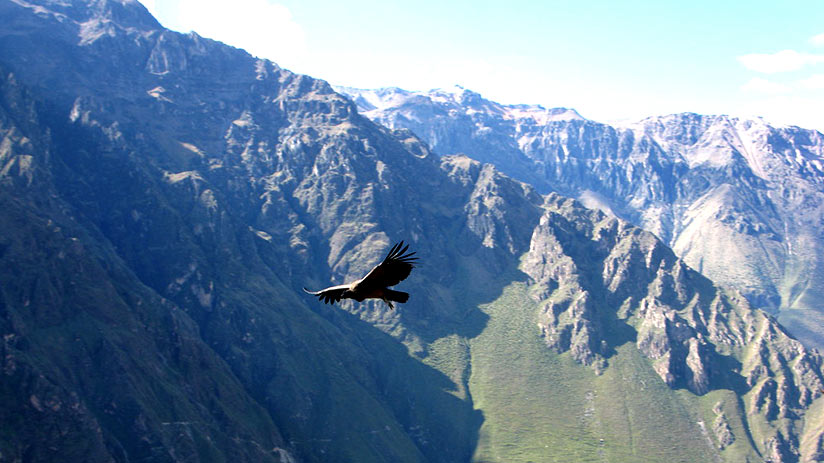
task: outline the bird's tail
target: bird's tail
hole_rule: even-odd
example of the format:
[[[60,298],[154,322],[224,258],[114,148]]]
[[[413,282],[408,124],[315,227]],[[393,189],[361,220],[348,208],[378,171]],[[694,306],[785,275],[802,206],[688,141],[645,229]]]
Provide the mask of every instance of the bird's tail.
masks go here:
[[[409,298],[409,294],[405,292],[397,291],[389,289],[384,289],[383,299],[385,303],[392,309],[394,309],[394,306],[391,301],[403,303],[407,302]]]
[[[402,303],[406,303],[409,298],[409,293],[387,289],[384,292],[384,298],[388,300],[397,302]]]

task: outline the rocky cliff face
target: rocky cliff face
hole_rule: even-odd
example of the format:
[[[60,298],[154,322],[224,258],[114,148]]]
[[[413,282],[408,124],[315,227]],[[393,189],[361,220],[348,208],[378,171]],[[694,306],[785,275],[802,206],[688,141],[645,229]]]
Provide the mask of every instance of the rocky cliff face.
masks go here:
[[[0,332],[3,367],[0,385],[0,461],[26,461],[467,461],[495,456],[517,462],[566,454],[568,444],[584,459],[611,454],[616,462],[655,458],[768,458],[789,462],[821,454],[822,429],[814,425],[820,405],[821,359],[787,336],[775,321],[687,268],[654,236],[554,195],[544,196],[494,167],[463,156],[436,157],[410,131],[386,129],[359,115],[355,106],[322,81],[295,74],[218,43],[161,29],[138,3],[126,0],[76,2],[1,0],[0,25]],[[395,312],[380,303],[320,305],[299,290],[359,278],[400,238],[409,241],[424,263],[402,285],[413,297]],[[654,422],[637,418],[652,390],[659,406]],[[557,407],[572,414],[549,413],[559,424],[529,415]],[[703,443],[699,451],[673,442]],[[566,381],[567,388],[545,388],[554,381]],[[547,423],[549,432],[533,432],[533,426]]]
[[[532,184],[541,192],[554,191],[577,198],[587,205],[629,220],[656,234],[691,266],[723,285],[738,289],[755,305],[775,313],[798,336],[812,346],[822,347],[824,331],[818,292],[824,279],[820,258],[824,171],[824,138],[820,133],[793,127],[773,127],[759,120],[741,120],[724,116],[684,114],[650,118],[626,127],[616,127],[585,120],[572,110],[496,104],[471,91],[462,89],[416,93],[395,89],[371,90],[339,89],[351,96],[365,115],[390,128],[408,128],[428,142],[437,154],[463,153],[493,164],[509,175]]]
[[[533,297],[540,302],[539,325],[546,344],[556,350],[569,353],[578,361],[601,371],[607,366],[614,346],[630,341],[650,360],[656,373],[671,388],[684,388],[702,397],[715,389],[735,390],[742,397],[744,410],[751,427],[763,430],[764,423],[770,423],[772,431],[752,433],[756,446],[768,461],[814,461],[817,450],[801,453],[799,442],[821,439],[821,429],[816,424],[796,429],[786,425],[791,417],[800,416],[824,390],[821,357],[788,335],[774,319],[762,312],[752,310],[744,297],[720,289],[689,267],[652,235],[597,211],[589,210],[569,199],[550,194],[522,267],[534,282]],[[713,428],[718,448],[722,450],[733,443],[734,437],[720,402],[714,408]]]
[[[238,459],[242,461],[455,461],[469,459],[474,414],[470,403],[446,393],[448,378],[409,356],[403,344],[344,312],[320,307],[300,295],[300,286],[319,286],[357,274],[375,263],[392,240],[430,233],[418,206],[430,182],[451,183],[419,141],[397,137],[358,116],[353,106],[323,82],[291,73],[219,43],[162,30],[137,2],[0,3],[3,76],[6,91],[2,137],[3,260],[2,301],[5,371],[3,407],[2,459],[17,461]],[[448,262],[449,255],[420,247],[435,265]]]

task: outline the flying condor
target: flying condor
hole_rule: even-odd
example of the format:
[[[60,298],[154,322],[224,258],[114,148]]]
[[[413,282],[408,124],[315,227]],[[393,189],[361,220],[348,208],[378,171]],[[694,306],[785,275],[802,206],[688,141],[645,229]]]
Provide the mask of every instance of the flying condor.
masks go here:
[[[345,297],[361,302],[369,298],[381,299],[394,310],[393,302],[406,303],[409,297],[409,293],[388,289],[407,278],[417,262],[418,257],[412,257],[416,252],[407,252],[408,246],[401,241],[393,246],[382,262],[377,265],[365,276],[361,279],[350,283],[331,287],[317,291],[310,291],[304,287],[304,291],[315,296],[326,303],[338,302]]]

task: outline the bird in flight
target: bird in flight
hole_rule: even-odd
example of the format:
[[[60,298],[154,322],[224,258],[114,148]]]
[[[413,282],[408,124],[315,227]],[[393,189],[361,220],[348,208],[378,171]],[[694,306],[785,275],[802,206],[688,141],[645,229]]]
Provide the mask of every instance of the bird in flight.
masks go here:
[[[390,308],[394,309],[392,302],[406,303],[409,297],[409,293],[388,289],[408,277],[417,262],[418,257],[412,257],[416,252],[407,252],[408,246],[401,241],[393,246],[382,262],[377,265],[365,276],[361,279],[350,283],[331,287],[318,291],[310,291],[304,287],[304,291],[327,303],[339,302],[342,298],[349,298],[361,302],[368,298],[382,299]]]

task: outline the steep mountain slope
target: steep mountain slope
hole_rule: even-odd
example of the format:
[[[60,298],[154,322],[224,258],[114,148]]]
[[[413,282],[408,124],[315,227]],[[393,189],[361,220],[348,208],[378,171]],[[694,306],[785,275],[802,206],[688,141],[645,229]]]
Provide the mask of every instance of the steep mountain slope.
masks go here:
[[[499,105],[465,89],[416,93],[398,89],[364,90],[343,88],[366,116],[391,128],[408,128],[429,142],[434,151],[441,154],[464,153],[495,165],[506,173],[536,186],[539,191],[555,191],[577,198],[589,206],[623,217],[658,235],[688,263],[717,282],[740,290],[757,306],[772,311],[810,346],[824,347],[824,317],[820,302],[824,279],[821,229],[824,219],[824,135],[795,127],[773,127],[759,120],[741,120],[724,116],[676,115],[650,118],[628,127],[614,127],[586,120],[570,109]]]
[[[4,101],[4,108],[31,107],[36,116],[8,116],[3,129],[3,207],[3,331],[9,375],[19,374],[4,393],[3,437],[3,458],[74,461],[94,448],[100,460],[225,460],[262,461],[460,461],[471,455],[473,416],[472,404],[448,394],[449,379],[410,356],[402,344],[345,312],[319,307],[299,295],[300,285],[325,283],[374,262],[390,241],[385,232],[415,221],[417,202],[399,200],[414,189],[403,184],[404,169],[424,173],[421,179],[441,179],[437,160],[411,152],[396,138],[358,116],[351,105],[322,82],[289,73],[224,45],[159,29],[140,29],[152,18],[135,2],[44,3],[2,2],[2,57],[9,86],[24,78],[39,104],[28,99]],[[28,320],[34,309],[45,310],[51,303],[60,317]],[[84,24],[90,21],[112,31],[89,40]],[[381,192],[383,182],[401,181],[389,194],[370,196],[364,185]],[[89,265],[70,258],[74,249],[89,249]],[[74,425],[60,415],[86,409]],[[48,244],[54,228],[64,231],[64,240]],[[59,400],[39,395],[51,383]],[[43,425],[51,421],[73,432],[69,434]],[[371,226],[367,214],[387,209]],[[17,422],[31,424],[32,432],[18,432]],[[69,297],[79,287],[85,299]],[[130,12],[122,22],[116,19],[124,9]],[[45,385],[28,386],[36,378]]]
[[[785,334],[774,320],[685,267],[653,236],[555,195],[544,197],[492,167],[461,156],[436,157],[408,131],[390,131],[358,115],[355,106],[322,81],[298,75],[216,42],[163,30],[138,3],[129,0],[59,1],[0,0],[0,313],[3,365],[0,398],[0,460],[23,461],[568,461],[571,454],[579,461],[813,461],[822,455],[821,359]],[[322,305],[299,290],[360,277],[399,239],[409,240],[423,262],[402,285],[413,297],[394,312],[381,303]]]
[[[201,458],[276,461],[269,449],[283,448],[283,439],[266,411],[251,399],[224,361],[199,337],[197,325],[175,305],[143,285],[96,230],[74,215],[76,210],[62,199],[54,184],[59,176],[59,157],[48,128],[41,123],[38,108],[13,78],[4,72],[0,110],[0,131],[3,135],[0,182],[0,228],[4,231],[0,243],[0,310],[3,339],[4,376],[2,383],[2,460],[7,461],[103,461],[144,458],[160,460],[198,454]]]

